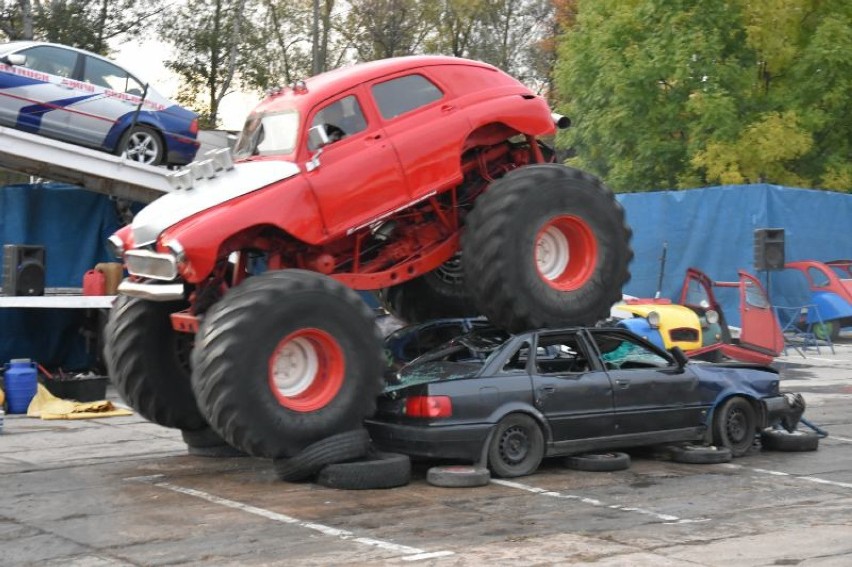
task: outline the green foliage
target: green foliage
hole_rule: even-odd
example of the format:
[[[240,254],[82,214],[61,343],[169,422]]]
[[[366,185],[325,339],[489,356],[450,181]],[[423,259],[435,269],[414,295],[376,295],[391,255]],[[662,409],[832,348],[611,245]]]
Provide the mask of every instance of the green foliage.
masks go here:
[[[2,0],[0,4],[0,31],[10,40],[33,39],[63,44],[84,49],[109,56],[108,40],[118,36],[132,37],[143,32],[162,11],[162,0],[152,0],[142,3],[132,0],[53,0],[49,1],[27,0]]]
[[[197,111],[203,124],[208,127],[215,127],[218,121],[218,108],[223,97],[229,93],[238,68],[244,65],[246,57],[251,57],[252,47],[247,39],[257,37],[252,32],[252,23],[245,17],[249,0],[188,0],[182,4],[174,7],[170,17],[161,20],[160,37],[177,48],[178,53],[176,58],[165,62],[166,66],[180,76],[183,81],[177,97],[177,101]]]
[[[602,175],[616,190],[627,191],[766,181],[774,183],[845,190],[849,189],[852,134],[852,115],[848,94],[852,88],[852,4],[843,1],[793,0],[707,0],[703,2],[648,0],[579,0],[577,22],[560,39],[556,81],[562,111],[572,116],[574,127],[559,136],[559,144],[577,152],[573,163]]]

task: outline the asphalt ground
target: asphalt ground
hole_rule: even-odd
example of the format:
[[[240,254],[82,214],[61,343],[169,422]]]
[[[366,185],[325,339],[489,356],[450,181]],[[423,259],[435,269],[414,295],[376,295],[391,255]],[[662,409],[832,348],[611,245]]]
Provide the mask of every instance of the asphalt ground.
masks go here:
[[[189,456],[178,432],[150,424],[137,416],[78,421],[44,421],[8,414],[0,441],[0,565],[78,566],[149,565],[457,565],[742,566],[763,565],[852,566],[852,338],[846,338],[831,351],[827,347],[789,352],[775,363],[782,371],[782,389],[803,392],[808,404],[806,419],[830,432],[815,453],[782,453],[757,450],[728,464],[690,465],[673,463],[650,450],[632,453],[633,463],[627,471],[600,473],[567,470],[556,459],[545,462],[537,474],[510,481],[494,480],[483,488],[437,488],[425,482],[428,463],[415,463],[413,481],[408,486],[386,490],[346,491],[277,480],[268,461],[249,458],[214,459]]]

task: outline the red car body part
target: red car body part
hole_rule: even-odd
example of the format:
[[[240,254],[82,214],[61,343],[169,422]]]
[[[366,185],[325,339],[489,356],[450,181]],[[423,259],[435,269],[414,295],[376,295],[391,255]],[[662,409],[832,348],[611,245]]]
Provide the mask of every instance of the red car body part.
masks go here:
[[[742,270],[738,270],[739,280],[735,282],[714,281],[698,269],[688,268],[681,291],[680,303],[695,310],[705,311],[711,309],[719,313],[719,323],[722,329],[721,338],[719,342],[688,352],[689,357],[696,358],[718,350],[729,358],[742,361],[768,364],[783,351],[784,341],[776,315],[760,282],[753,276]],[[713,292],[713,287],[724,288],[735,288],[739,290],[739,304],[741,324],[740,336],[738,340],[733,339],[722,309]],[[699,305],[689,304],[690,286],[699,286],[702,290],[708,305]]]
[[[811,260],[806,260],[786,263],[784,268],[800,271],[806,279],[810,296],[809,303],[814,307],[809,309],[802,324],[817,327],[828,327],[819,329],[818,336],[834,340],[838,339],[841,327],[852,326],[852,261],[844,260],[836,260],[825,263]]]
[[[159,253],[169,253],[168,242],[179,241],[188,261],[180,268],[180,276],[188,283],[200,283],[210,276],[216,263],[230,251],[250,248],[271,252],[270,264],[322,271],[356,289],[377,289],[400,283],[426,273],[449,259],[457,250],[459,198],[469,198],[484,187],[470,187],[465,196],[459,195],[459,187],[468,176],[489,180],[542,155],[535,138],[555,132],[554,118],[545,101],[513,78],[486,64],[447,57],[411,57],[380,61],[334,71],[308,79],[303,89],[286,89],[265,99],[253,112],[246,123],[280,112],[295,112],[300,118],[299,138],[290,151],[248,156],[236,164],[235,173],[206,181],[205,196],[196,189],[165,196],[138,215],[132,229],[137,246],[152,243]],[[354,97],[366,123],[363,129],[323,148],[318,166],[308,172],[306,165],[316,156],[308,144],[308,129],[317,113],[334,101]],[[440,98],[399,116],[385,117],[371,95],[373,89],[405,75],[421,77],[440,90]],[[380,253],[367,261],[365,251],[377,223],[393,224],[394,238]],[[536,151],[515,150],[504,142],[515,134],[526,139]]]

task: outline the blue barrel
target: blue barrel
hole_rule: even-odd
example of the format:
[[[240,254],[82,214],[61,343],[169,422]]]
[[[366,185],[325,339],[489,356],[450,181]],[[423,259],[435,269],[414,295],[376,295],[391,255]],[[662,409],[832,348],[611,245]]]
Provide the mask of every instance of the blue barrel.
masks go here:
[[[37,375],[36,364],[29,359],[12,359],[6,367],[4,375],[4,382],[8,414],[21,414],[26,413],[29,405],[36,393],[37,387]]]

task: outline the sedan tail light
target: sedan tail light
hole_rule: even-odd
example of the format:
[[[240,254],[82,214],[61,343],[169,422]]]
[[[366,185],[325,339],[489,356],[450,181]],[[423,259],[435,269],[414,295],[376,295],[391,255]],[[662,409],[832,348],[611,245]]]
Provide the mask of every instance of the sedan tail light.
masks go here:
[[[190,134],[193,135],[197,135],[199,131],[199,126],[198,119],[193,119],[190,125],[189,130]]]
[[[447,396],[415,396],[406,399],[405,406],[405,415],[411,417],[434,418],[444,418],[452,416],[452,405],[451,398]]]

